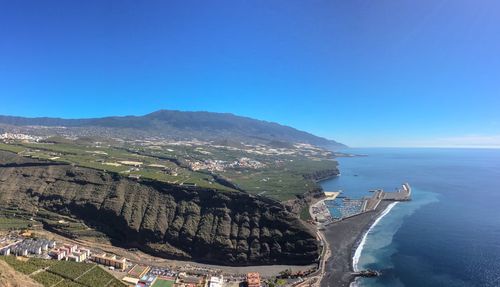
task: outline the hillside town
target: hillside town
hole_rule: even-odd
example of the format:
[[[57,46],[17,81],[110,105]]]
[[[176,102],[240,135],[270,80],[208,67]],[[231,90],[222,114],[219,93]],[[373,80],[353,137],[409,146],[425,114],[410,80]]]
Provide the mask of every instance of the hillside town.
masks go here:
[[[264,144],[258,143],[252,144],[241,142],[232,144],[223,145],[215,141],[203,141],[194,139],[190,140],[176,140],[160,137],[148,137],[141,139],[128,140],[123,138],[118,138],[114,137],[108,139],[114,142],[124,144],[156,150],[165,150],[174,153],[177,147],[193,147],[197,153],[209,156],[213,154],[212,149],[217,149],[230,151],[243,152],[255,155],[272,156],[295,155],[300,155],[308,157],[331,157],[334,152],[306,143],[298,143],[281,146],[274,146],[271,144]],[[54,135],[45,135],[47,130],[53,129],[54,127],[33,126],[29,127],[9,127],[10,132],[5,132],[0,134],[0,140],[5,142],[22,141],[28,143],[35,143],[49,139]],[[75,140],[81,137],[81,135],[69,132],[57,134],[59,137],[71,140]],[[240,162],[231,162],[226,164],[236,166],[252,160],[243,157]],[[95,142],[94,147],[104,147],[108,144],[101,142]],[[7,127],[2,128],[7,130]],[[64,131],[67,130],[60,128]]]
[[[199,170],[207,170],[212,172],[217,171],[224,171],[228,168],[242,168],[257,169],[266,167],[266,165],[256,160],[251,159],[246,157],[243,157],[235,161],[230,162],[221,160],[206,160],[202,162],[200,161],[187,161],[191,169],[196,171]]]
[[[170,268],[141,264],[120,256],[81,246],[73,243],[37,237],[29,230],[22,230],[18,231],[12,231],[0,237],[0,260],[4,257],[12,257],[22,261],[31,258],[59,261],[70,261],[78,263],[96,263],[122,282],[124,286],[137,287],[229,287],[245,286],[250,287],[260,287],[277,286],[273,282],[279,282],[281,286],[292,286],[303,281],[300,277],[309,275],[303,272],[293,274],[288,270],[284,270],[279,277],[263,277],[257,272],[251,272],[239,274],[231,274],[218,269],[209,268],[190,263]]]
[[[116,138],[102,139],[73,137],[60,128],[62,137],[44,137],[42,133],[7,132],[0,135],[0,150],[12,152],[25,158],[74,166],[112,172],[140,182],[153,179],[182,186],[206,187],[231,190],[240,183],[249,188],[254,186],[256,195],[269,195],[278,187],[277,193],[281,198],[295,197],[294,192],[303,193],[305,188],[315,188],[313,175],[303,176],[304,170],[335,171],[336,163],[331,160],[332,152],[307,144],[298,144],[282,145],[276,142],[275,145],[234,143],[227,145],[214,141],[186,140],[176,140],[161,138],[147,138],[128,141]],[[80,245],[71,240],[60,239],[52,240],[41,237],[33,237],[23,232],[11,232],[0,239],[0,255],[15,258],[33,258],[53,261],[97,264],[127,286],[154,287],[168,286],[183,287],[292,286],[299,283],[310,274],[317,271],[317,267],[308,266],[299,270],[276,270],[272,275],[256,272],[250,268],[240,273],[189,263],[170,266],[139,260],[132,254],[114,254],[91,244]],[[85,232],[87,227],[77,223],[78,228],[64,227],[67,221],[57,220],[51,223],[58,228],[66,228],[64,232]],[[220,181],[225,185],[221,185],[215,175],[229,175],[229,179],[235,183]],[[28,127],[33,131],[45,131],[40,127]],[[298,191],[288,188],[283,193],[281,189],[292,185]],[[303,181],[303,188],[296,182]],[[75,176],[74,172],[69,172],[68,176]]]

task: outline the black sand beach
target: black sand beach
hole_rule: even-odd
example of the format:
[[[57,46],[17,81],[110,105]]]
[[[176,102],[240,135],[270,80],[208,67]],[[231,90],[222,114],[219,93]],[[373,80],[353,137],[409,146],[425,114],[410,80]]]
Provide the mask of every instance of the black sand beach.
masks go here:
[[[334,223],[327,227],[324,233],[329,245],[331,251],[331,255],[328,259],[326,263],[325,273],[321,282],[321,287],[348,287],[354,278],[351,275],[352,269],[352,260],[353,254],[358,243],[361,239],[366,231],[377,218],[387,207],[392,202],[382,201],[375,211],[366,213]]]

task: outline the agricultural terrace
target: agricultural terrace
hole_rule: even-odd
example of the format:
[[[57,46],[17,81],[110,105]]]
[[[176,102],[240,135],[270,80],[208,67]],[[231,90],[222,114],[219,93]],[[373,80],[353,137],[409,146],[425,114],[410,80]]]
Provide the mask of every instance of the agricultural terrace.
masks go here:
[[[122,287],[126,286],[117,279],[97,265],[88,263],[80,263],[69,261],[63,261],[47,260],[35,258],[27,258],[11,256],[0,256],[0,260],[4,261],[17,271],[27,275],[44,286],[49,287],[56,285],[59,287],[92,287],[96,286],[117,287]]]
[[[320,149],[299,147],[277,148],[243,145],[236,147],[209,144],[183,143],[133,143],[106,144],[64,140],[59,142],[31,143],[22,142],[0,143],[0,150],[15,152],[23,156],[73,164],[79,166],[117,173],[126,176],[145,178],[179,185],[186,184],[223,191],[237,191],[227,184],[222,184],[215,177],[221,177],[242,189],[251,193],[269,197],[283,201],[317,188],[316,179],[335,174],[337,162],[331,159],[332,153]]]
[[[35,223],[33,222],[25,219],[17,218],[8,218],[0,217],[0,230],[16,230],[27,229],[31,227]],[[1,213],[0,216],[2,215]]]
[[[9,144],[0,143],[0,150],[15,152],[20,155],[32,158],[72,164],[83,167],[118,173],[124,176],[134,176],[161,181],[174,184],[192,183],[204,188],[218,189],[224,191],[234,191],[233,189],[215,182],[214,178],[209,174],[193,171],[188,168],[177,164],[176,157],[166,157],[162,158],[140,154],[126,148],[120,147],[86,145],[74,143],[31,143],[18,142]]]

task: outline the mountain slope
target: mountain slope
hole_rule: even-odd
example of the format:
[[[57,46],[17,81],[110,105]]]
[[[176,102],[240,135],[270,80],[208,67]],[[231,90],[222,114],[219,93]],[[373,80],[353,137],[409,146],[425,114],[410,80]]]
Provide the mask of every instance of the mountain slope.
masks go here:
[[[43,219],[44,225],[53,223],[57,224],[57,220],[47,220],[46,211],[79,219],[109,236],[116,244],[125,247],[136,247],[151,254],[159,256],[227,265],[296,264],[309,264],[315,262],[319,255],[319,247],[314,233],[279,203],[262,197],[253,196],[243,192],[219,192],[192,187],[185,187],[152,181],[135,181],[115,174],[58,163],[41,161],[22,157],[12,153],[0,152],[0,209],[16,208],[16,215],[26,211],[30,214],[36,213],[35,220]],[[73,225],[70,236],[78,236]]]
[[[189,139],[212,140],[228,139],[254,143],[284,142],[299,143],[307,143],[324,147],[344,147],[344,145],[335,141],[316,136],[309,133],[276,123],[257,120],[226,113],[196,112],[190,112],[166,110],[161,110],[142,116],[132,116],[79,119],[39,118],[30,118],[6,116],[0,116],[0,124],[15,126],[47,126],[51,127],[64,126],[74,131],[89,134],[89,129],[95,134],[104,133],[108,135],[115,135],[129,138],[155,136],[177,139]]]
[[[36,282],[26,275],[21,273],[17,271],[9,265],[4,261],[0,259],[0,287],[42,287],[44,286]]]

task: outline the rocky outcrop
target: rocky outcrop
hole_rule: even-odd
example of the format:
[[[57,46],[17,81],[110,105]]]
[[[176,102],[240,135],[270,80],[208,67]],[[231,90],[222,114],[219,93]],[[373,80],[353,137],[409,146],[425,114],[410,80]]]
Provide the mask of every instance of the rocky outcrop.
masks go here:
[[[222,192],[177,186],[153,181],[135,181],[113,174],[90,169],[52,163],[23,158],[11,153],[0,152],[0,206],[19,206],[26,210],[42,209],[78,218],[109,236],[116,244],[126,247],[136,247],[153,254],[165,257],[228,265],[285,264],[308,264],[316,261],[319,254],[318,244],[313,233],[299,220],[279,203],[262,197],[255,197],[243,192]]]

